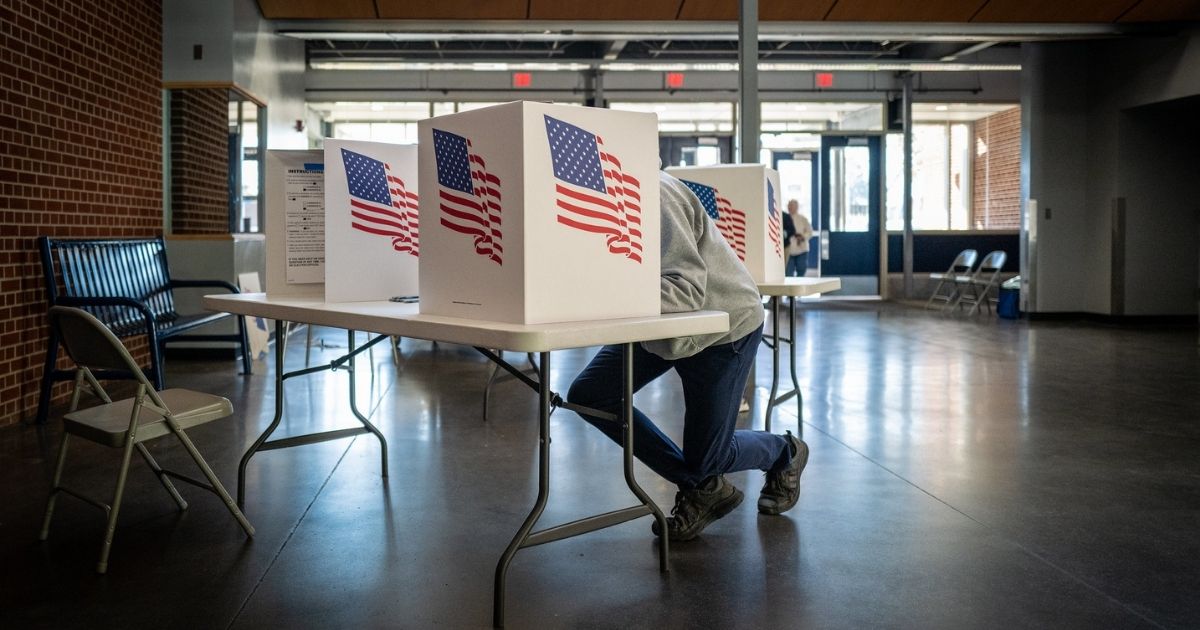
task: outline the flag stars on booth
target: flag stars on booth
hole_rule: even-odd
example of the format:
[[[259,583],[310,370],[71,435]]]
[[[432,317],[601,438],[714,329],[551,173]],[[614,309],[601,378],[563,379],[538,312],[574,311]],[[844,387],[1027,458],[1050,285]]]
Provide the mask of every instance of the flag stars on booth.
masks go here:
[[[347,168],[347,176],[350,193],[354,196],[390,206],[392,202],[386,182],[386,171],[384,163],[357,153],[342,149],[344,163]]]
[[[472,175],[468,161],[468,141],[462,136],[435,129],[433,131],[435,151],[438,165],[438,180],[440,185],[469,194],[474,194],[474,188],[472,184]]]
[[[578,127],[545,115],[548,138],[551,146],[554,177],[575,185],[585,187],[604,193],[609,193],[600,164],[597,136]]]

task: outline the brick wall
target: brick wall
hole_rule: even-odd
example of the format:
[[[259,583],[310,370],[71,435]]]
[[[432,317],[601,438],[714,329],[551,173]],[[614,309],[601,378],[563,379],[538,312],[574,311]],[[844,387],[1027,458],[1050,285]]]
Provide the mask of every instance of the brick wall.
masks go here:
[[[41,235],[91,237],[157,235],[162,227],[161,3],[154,0],[109,0],[100,4],[84,1],[0,0],[0,177],[0,406],[0,425],[11,424],[34,413],[45,347],[45,297],[35,239]],[[65,382],[56,389],[60,401],[67,388]]]
[[[1012,108],[975,121],[976,151],[974,168],[972,222],[975,229],[1018,229],[1020,225],[1020,107]]]
[[[223,89],[172,90],[170,102],[171,134],[171,208],[172,233],[180,234],[224,234],[229,232],[228,136],[229,102],[228,91]]]

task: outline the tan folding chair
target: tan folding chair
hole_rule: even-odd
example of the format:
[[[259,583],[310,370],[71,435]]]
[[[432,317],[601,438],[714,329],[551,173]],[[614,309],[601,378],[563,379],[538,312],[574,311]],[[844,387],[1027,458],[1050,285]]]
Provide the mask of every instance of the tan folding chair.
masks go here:
[[[989,315],[992,311],[992,303],[998,303],[999,276],[1006,261],[1007,256],[1005,251],[996,250],[989,253],[980,263],[978,267],[973,274],[958,276],[956,280],[959,296],[954,306],[959,309],[965,304],[972,305],[968,315],[973,315],[978,311],[981,304],[987,307]],[[994,286],[997,291],[997,297],[991,297],[991,291]]]
[[[97,573],[105,573],[133,449],[137,450],[181,510],[188,506],[169,479],[174,478],[208,490],[218,495],[248,536],[254,536],[254,530],[183,430],[232,415],[232,403],[222,397],[184,389],[156,390],[116,336],[95,317],[80,309],[56,306],[49,311],[50,324],[77,367],[69,411],[64,417],[64,432],[39,540],[47,539],[57,496],[61,491],[107,512],[107,524],[97,566]],[[78,436],[108,447],[122,449],[122,460],[111,505],[93,499],[60,484],[70,436]],[[142,443],[173,433],[203,473],[208,483],[160,467]],[[139,383],[134,398],[113,402],[92,373],[92,369],[129,371]],[[79,410],[80,396],[86,388],[105,404]]]
[[[970,273],[978,255],[977,251],[973,249],[965,249],[957,255],[945,273],[930,273],[930,278],[939,281],[924,308],[929,308],[936,301],[943,302],[942,307],[944,311],[956,303],[960,293],[957,278],[962,275]],[[943,294],[942,292],[943,287],[947,287],[950,292]]]

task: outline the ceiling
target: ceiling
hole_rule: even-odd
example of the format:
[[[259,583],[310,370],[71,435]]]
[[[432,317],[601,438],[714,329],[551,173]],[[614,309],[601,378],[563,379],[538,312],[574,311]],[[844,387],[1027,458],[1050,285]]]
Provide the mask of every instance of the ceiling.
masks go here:
[[[651,66],[734,62],[738,61],[737,0],[370,0],[257,0],[265,17],[270,18],[280,34],[305,40],[308,64],[317,69],[394,69],[432,63],[444,68],[486,63],[596,67],[600,64]],[[820,64],[865,63],[902,69],[906,64],[967,63],[978,69],[989,63],[1012,64],[1019,42],[1120,36],[1135,32],[1161,32],[1179,29],[1189,21],[1200,20],[1200,0],[779,0],[758,0],[762,21],[758,38],[759,60],[766,64],[816,63]]]
[[[759,0],[760,19],[764,21],[836,22],[971,23],[1133,23],[1200,20],[1200,0],[888,0]],[[566,21],[600,20],[609,21],[725,21],[737,19],[737,0],[512,0],[257,0],[263,15],[269,19],[304,20],[529,20]]]

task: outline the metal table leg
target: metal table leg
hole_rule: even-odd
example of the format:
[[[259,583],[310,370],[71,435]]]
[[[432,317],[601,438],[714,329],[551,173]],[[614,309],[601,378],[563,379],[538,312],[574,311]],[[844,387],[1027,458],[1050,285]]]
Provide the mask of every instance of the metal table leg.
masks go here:
[[[776,404],[783,401],[777,399],[779,375],[779,353],[780,349],[779,322],[779,296],[771,296],[770,302],[772,333],[770,346],[772,350],[772,379],[769,397],[766,408],[765,417],[765,430],[769,432],[771,428],[771,415]]]
[[[772,348],[772,380],[770,394],[765,413],[765,430],[770,432],[772,412],[778,405],[794,397],[797,399],[797,408],[798,425],[803,421],[803,403],[801,390],[798,381],[796,366],[796,298],[789,295],[788,318],[788,334],[786,338],[780,336],[779,331],[781,320],[779,309],[780,296],[772,296],[770,300],[771,312],[772,333],[769,339],[764,338],[764,343]],[[789,364],[792,389],[778,396],[778,390],[780,359],[780,343],[787,343],[789,347]]]
[[[524,548],[551,542],[612,526],[646,515],[653,515],[658,522],[662,532],[667,532],[666,517],[635,480],[633,465],[633,344],[629,343],[623,346],[623,408],[620,416],[579,406],[563,401],[549,390],[550,353],[542,352],[538,365],[539,379],[536,386],[518,370],[490,351],[480,348],[476,349],[539,392],[539,490],[534,506],[499,560],[495,574],[493,620],[494,627],[501,628],[504,624],[506,573],[517,551]],[[640,501],[639,505],[584,518],[538,531],[532,531],[547,503],[549,491],[549,468],[550,452],[549,417],[555,406],[623,423],[623,459],[625,480],[629,488]],[[668,572],[669,543],[667,537],[662,536],[659,548],[660,571]]]
[[[355,331],[349,329],[348,334],[349,371],[348,369],[350,407],[353,414],[364,426],[366,430],[375,435],[380,444],[381,454],[381,477],[386,479],[388,475],[388,460],[386,439],[376,426],[372,424],[365,415],[360,412],[357,406],[356,395],[355,344]],[[369,343],[365,346],[368,350],[380,339],[378,338],[374,341]],[[390,337],[382,337],[390,340]]]
[[[790,374],[794,391],[796,395],[797,403],[797,412],[798,434],[802,431],[803,421],[803,401],[802,392],[798,382],[796,366],[796,296],[789,296],[789,335],[788,339],[789,347],[789,352]]]
[[[530,532],[543,512],[548,499],[549,489],[550,438],[549,431],[549,420],[552,409],[548,384],[550,371],[550,352],[542,352],[539,370],[539,457],[538,496],[532,509],[500,558],[495,573],[493,619],[493,625],[498,628],[503,627],[505,599],[506,573],[516,552],[527,544]]]
[[[242,457],[239,464],[237,487],[237,506],[244,510],[245,484],[246,470],[251,457],[260,450],[262,446],[279,425],[283,416],[284,404],[284,360],[288,338],[285,332],[285,321],[276,319],[274,324],[276,341],[274,378],[275,382],[275,413],[271,422],[261,435],[256,439]]]
[[[239,464],[237,502],[239,508],[244,508],[246,469],[251,458],[259,452],[317,443],[370,433],[375,435],[380,442],[382,476],[387,478],[387,452],[386,441],[382,434],[357,408],[354,369],[355,357],[388,337],[384,335],[377,336],[362,347],[354,348],[354,331],[349,331],[350,346],[347,354],[323,366],[308,367],[289,373],[283,372],[287,341],[282,320],[275,320],[276,344],[275,379],[275,414],[270,424],[245,452]],[[284,409],[284,380],[327,370],[335,371],[348,363],[350,400],[351,411],[362,426],[354,428],[339,429],[272,440],[268,440],[282,420]]]

